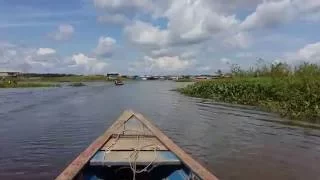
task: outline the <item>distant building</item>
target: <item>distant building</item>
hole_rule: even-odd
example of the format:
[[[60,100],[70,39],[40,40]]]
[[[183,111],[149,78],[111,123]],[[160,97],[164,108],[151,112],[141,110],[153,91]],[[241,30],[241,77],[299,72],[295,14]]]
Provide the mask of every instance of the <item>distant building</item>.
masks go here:
[[[169,76],[168,79],[171,80],[178,80],[180,78],[177,76]]]
[[[109,73],[108,72],[107,77],[109,80],[114,80],[119,78],[120,77],[122,76],[118,73]]]
[[[16,77],[20,75],[22,73],[18,72],[0,72],[0,77],[4,78],[7,77]]]

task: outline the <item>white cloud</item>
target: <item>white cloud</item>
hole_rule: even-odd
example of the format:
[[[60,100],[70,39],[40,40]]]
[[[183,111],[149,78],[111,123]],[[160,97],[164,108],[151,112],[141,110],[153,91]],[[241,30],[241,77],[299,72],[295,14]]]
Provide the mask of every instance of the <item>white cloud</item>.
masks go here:
[[[320,19],[319,13],[320,9],[320,1],[316,0],[273,0],[271,1],[264,1],[260,4],[259,4],[254,12],[246,17],[246,18],[241,24],[241,28],[245,29],[266,28],[274,27],[280,25],[290,22],[296,19],[303,19],[307,20],[316,21]]]
[[[315,42],[317,43],[308,44],[303,47],[296,52],[286,54],[285,56],[285,60],[290,63],[301,62],[307,62],[316,63],[320,64],[320,42]]]
[[[221,58],[220,61],[222,64],[230,64],[231,62],[232,61],[228,58]]]
[[[111,56],[115,48],[116,42],[116,40],[110,37],[103,37],[103,36],[99,38],[98,44],[94,51],[94,53],[98,56],[100,56],[104,57]]]
[[[208,66],[201,66],[197,68],[197,71],[200,72],[207,72],[212,70],[212,67]]]
[[[247,48],[251,45],[253,40],[252,39],[248,33],[244,32],[238,32],[240,33],[233,34],[230,36],[224,39],[223,42],[226,47],[237,48]]]
[[[140,45],[159,46],[163,46],[167,44],[168,44],[169,36],[168,38],[169,35],[167,30],[161,30],[160,27],[155,27],[148,23],[140,21],[135,21],[134,23],[125,27],[124,31],[128,37],[132,42]]]
[[[176,72],[180,72],[190,67],[194,64],[194,60],[184,60],[177,56],[171,56],[173,57],[167,56],[155,58],[154,58],[147,56],[145,56],[143,60],[144,61],[139,61],[132,64],[130,68],[131,71],[143,71],[146,73],[160,73],[158,72],[165,73],[163,72],[169,73]]]
[[[247,29],[257,28],[272,27],[288,22],[294,18],[295,14],[294,8],[291,0],[282,0],[277,2],[269,1],[265,1],[261,4],[258,5],[255,12],[248,16],[246,18],[241,24],[242,28]]]
[[[10,70],[27,72],[29,71],[44,72],[48,72],[48,68],[52,68],[55,64],[59,63],[59,61],[57,57],[50,48],[39,48],[39,49],[22,46],[17,45],[5,46],[0,45],[0,59],[1,69],[10,69]]]
[[[128,24],[130,22],[129,17],[128,19],[125,15],[121,14],[106,14],[98,17],[98,22],[103,23],[109,24],[122,25]]]
[[[196,41],[207,38],[213,34],[216,34],[229,29],[238,24],[238,20],[232,15],[228,16],[217,13],[213,8],[206,3],[206,1],[198,0],[189,1],[181,0],[172,1],[172,2],[169,8],[165,13],[164,16],[168,18],[168,28],[173,34],[177,35],[181,40],[190,41]]]
[[[154,58],[162,57],[167,56],[173,57],[174,56],[178,56],[182,59],[191,59],[195,58],[198,53],[194,48],[176,47],[171,47],[169,48],[163,48],[152,50],[149,56],[153,57]]]
[[[165,56],[165,57],[156,58],[152,58],[147,56],[147,57],[144,58],[146,61],[151,63],[155,68],[163,69],[164,70],[173,71],[182,70],[190,66],[191,64],[191,62],[189,61],[180,59],[178,56],[172,57]]]
[[[297,6],[301,12],[313,12],[318,13],[320,9],[320,1],[316,0],[292,0],[293,4],[295,4],[296,8]]]
[[[61,24],[56,31],[49,34],[49,36],[55,40],[60,41],[67,40],[71,38],[74,33],[74,31],[75,31],[73,26],[69,24]]]
[[[115,12],[128,13],[131,11],[137,11],[148,12],[152,11],[153,7],[153,5],[151,1],[147,0],[129,0],[131,1],[125,0],[95,0],[93,1],[96,8],[103,9],[109,12]]]
[[[239,58],[249,58],[253,57],[253,53],[249,52],[240,52],[235,55],[235,56]]]
[[[195,58],[198,52],[197,53],[194,49],[193,52],[191,49],[190,51],[186,51],[181,53],[180,57],[184,59],[190,59]]]
[[[70,69],[75,69],[72,71],[76,71],[77,73],[86,74],[97,74],[106,73],[108,65],[105,61],[99,60],[98,59],[93,57],[89,57],[84,54],[80,53],[76,54],[74,54],[71,59],[74,61],[74,64],[70,66]]]
[[[212,38],[212,37],[221,33],[234,31],[239,22],[234,15],[225,15],[215,12],[205,1],[199,0],[188,1],[182,0],[178,0],[169,2],[168,8],[161,16],[168,19],[167,27],[165,28],[158,27],[146,22],[143,22],[138,20],[133,24],[126,26],[125,31],[129,38],[132,42],[141,45],[166,46],[196,44]]]
[[[0,71],[20,71],[25,72],[48,73],[74,73],[83,74],[102,73],[106,73],[108,67],[108,63],[105,60],[94,57],[90,57],[82,53],[72,55],[71,57],[60,57],[54,49],[46,48],[34,48],[11,44],[0,43]]]
[[[46,55],[55,54],[56,52],[57,51],[51,48],[39,48],[37,51],[37,55],[41,55],[39,56],[43,55]]]
[[[175,52],[168,48],[163,48],[159,49],[153,50],[151,52],[152,57],[157,57],[166,56],[170,56],[175,54]]]

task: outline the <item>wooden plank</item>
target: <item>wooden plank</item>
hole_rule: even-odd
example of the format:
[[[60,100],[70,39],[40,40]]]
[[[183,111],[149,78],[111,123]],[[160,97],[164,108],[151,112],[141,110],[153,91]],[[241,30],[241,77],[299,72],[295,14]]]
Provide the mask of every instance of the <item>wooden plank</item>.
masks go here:
[[[90,165],[95,166],[127,166],[131,165],[129,163],[130,155],[132,155],[133,151],[112,151],[108,153],[105,153],[105,151],[99,151],[90,161]],[[137,165],[147,165],[151,162],[156,165],[181,165],[181,161],[170,151],[140,151],[136,160],[135,161]]]
[[[133,116],[129,119],[129,120],[125,122],[123,128],[119,129],[117,133],[116,131],[115,134],[132,135],[153,135],[153,133],[139,120]]]
[[[184,163],[186,165],[197,175],[201,178],[205,180],[217,180],[219,179],[215,176],[203,166],[192,158],[192,157],[185,152],[163,133],[157,127],[151,123],[151,121],[145,118],[142,114],[138,113],[134,113],[134,117],[135,115],[144,125],[148,127],[153,134],[170,150],[180,158]]]
[[[117,151],[132,150],[135,148],[139,148],[142,151],[153,151],[156,146],[158,148],[156,149],[162,151],[165,150],[169,150],[154,136],[155,137],[146,136],[148,137],[143,136],[139,136],[139,138],[138,138],[135,136],[119,136],[121,137],[114,136],[103,146],[102,150],[106,150],[108,149],[113,151]]]
[[[56,179],[57,180],[72,180],[81,170],[84,166],[105,143],[112,135],[115,131],[116,130],[122,127],[124,122],[134,115],[132,111],[125,111],[112,125],[104,134],[99,137],[84,151],[61,173]]]

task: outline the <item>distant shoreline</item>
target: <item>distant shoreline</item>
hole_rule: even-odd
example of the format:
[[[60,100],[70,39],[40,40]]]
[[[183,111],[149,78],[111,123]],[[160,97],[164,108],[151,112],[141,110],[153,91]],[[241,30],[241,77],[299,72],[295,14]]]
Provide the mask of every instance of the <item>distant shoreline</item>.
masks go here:
[[[81,76],[83,75],[64,75],[66,76],[61,75],[49,76],[34,75],[32,76],[23,76],[11,77],[7,77],[0,79],[0,88],[25,88],[46,87],[60,87],[62,82],[63,83],[70,83],[70,86],[76,87],[80,86],[84,86],[83,82],[109,82],[112,80],[108,80],[105,76],[99,75]]]

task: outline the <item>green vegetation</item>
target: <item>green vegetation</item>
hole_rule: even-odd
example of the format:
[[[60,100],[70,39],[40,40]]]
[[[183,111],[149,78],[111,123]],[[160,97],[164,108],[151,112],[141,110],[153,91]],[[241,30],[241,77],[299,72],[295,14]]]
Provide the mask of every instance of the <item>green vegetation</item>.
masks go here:
[[[186,79],[188,78],[183,78],[185,79],[179,79],[175,81],[178,82],[192,82],[194,81],[190,78]]]
[[[31,87],[29,88],[36,87],[57,87],[61,86],[58,84],[43,82],[24,82],[8,81],[2,81],[4,82],[0,82],[0,88],[24,88]]]
[[[0,79],[0,88],[16,88],[37,87],[59,87],[60,83],[67,82],[71,82],[70,86],[78,87],[79,86],[84,86],[86,85],[81,82],[103,81],[108,81],[105,76],[101,75],[90,75],[86,76],[82,75],[78,75],[58,74],[24,74],[24,75],[16,77],[8,77]]]
[[[54,77],[46,76],[30,77],[24,78],[20,78],[20,81],[36,81],[53,82],[81,82],[98,81],[107,81],[106,77],[102,75],[90,75],[86,76],[82,75],[68,75],[64,76],[52,76]]]
[[[241,104],[258,106],[265,110],[278,113],[283,116],[294,120],[298,120],[315,123],[320,123],[320,66],[318,65],[305,63],[297,67],[291,68],[287,64],[279,63],[280,64],[268,65],[260,65],[256,68],[252,68],[248,71],[242,70],[239,66],[235,65],[232,66],[232,78],[199,82],[177,90],[182,93],[190,96],[213,99],[219,101]]]

